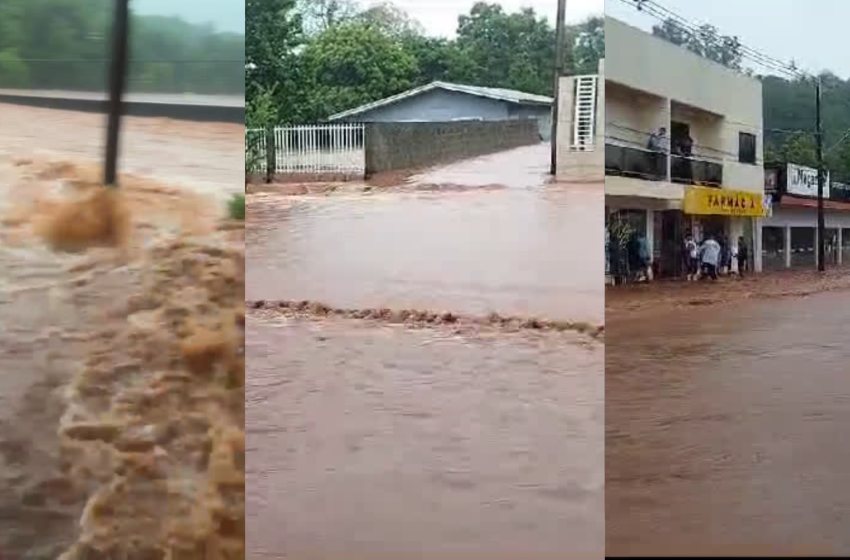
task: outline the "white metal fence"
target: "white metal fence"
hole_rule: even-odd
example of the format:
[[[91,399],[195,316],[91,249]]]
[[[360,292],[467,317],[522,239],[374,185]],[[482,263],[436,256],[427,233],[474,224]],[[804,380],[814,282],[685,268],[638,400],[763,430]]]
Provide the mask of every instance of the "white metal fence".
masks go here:
[[[341,123],[335,124],[291,126],[278,127],[274,129],[274,151],[275,173],[289,173],[322,174],[327,173],[353,175],[365,174],[364,128],[363,124]],[[246,160],[259,162],[253,169],[264,170],[267,156],[266,133],[260,129],[248,129],[246,133]]]

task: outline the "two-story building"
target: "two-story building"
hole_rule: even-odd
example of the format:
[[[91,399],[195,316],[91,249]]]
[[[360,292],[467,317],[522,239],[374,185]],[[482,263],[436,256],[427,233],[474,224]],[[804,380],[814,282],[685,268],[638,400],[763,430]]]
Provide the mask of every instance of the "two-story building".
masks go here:
[[[654,268],[659,276],[679,276],[683,270],[683,240],[689,232],[699,241],[710,235],[735,248],[741,236],[747,242],[755,271],[761,270],[761,219],[765,214],[762,121],[762,83],[609,16],[605,27],[607,60],[605,71],[605,193],[607,225],[613,220],[626,221],[637,234],[645,235],[653,253]]]

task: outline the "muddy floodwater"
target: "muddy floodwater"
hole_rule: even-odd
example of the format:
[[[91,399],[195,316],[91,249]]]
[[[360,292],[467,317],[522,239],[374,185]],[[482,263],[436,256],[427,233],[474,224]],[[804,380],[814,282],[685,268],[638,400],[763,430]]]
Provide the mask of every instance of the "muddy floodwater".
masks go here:
[[[693,308],[609,321],[606,329],[605,388],[606,430],[606,532],[608,555],[679,553],[699,547],[715,553],[796,551],[805,554],[849,554],[850,546],[850,447],[843,444],[850,421],[850,386],[848,382],[850,292],[838,291],[816,295]]]
[[[244,399],[241,312],[244,305],[244,248],[242,224],[224,222],[224,199],[241,188],[242,127],[180,122],[158,119],[125,119],[119,192],[115,195],[129,219],[126,243],[68,253],[51,250],[40,231],[66,202],[102,192],[99,161],[105,125],[103,116],[0,104],[0,559],[153,558],[236,558],[244,555]],[[84,211],[72,224],[96,220]]]
[[[591,232],[602,231],[602,185],[551,185],[538,189],[512,189],[435,193],[384,193],[369,195],[318,197],[284,197],[257,194],[250,200],[247,252],[251,265],[246,278],[249,299],[306,299],[323,301],[333,306],[441,309],[473,314],[500,313],[602,323],[604,319],[602,280],[604,253]]]
[[[586,334],[597,329],[540,328],[578,323],[600,327],[604,320],[602,228],[603,185],[551,184],[546,176],[548,147],[541,144],[429,169],[378,187],[343,187],[328,196],[267,193],[248,196],[246,297],[265,302],[248,312],[246,398],[249,558],[385,560],[450,558],[460,560],[599,558],[604,554],[603,341]]]
[[[373,322],[328,319],[258,318],[249,315],[246,338],[249,361],[246,399],[248,516],[249,558],[385,560],[402,558],[529,559],[591,558],[603,556],[603,346],[579,335],[483,332],[475,336],[458,336],[444,329],[410,329]]]

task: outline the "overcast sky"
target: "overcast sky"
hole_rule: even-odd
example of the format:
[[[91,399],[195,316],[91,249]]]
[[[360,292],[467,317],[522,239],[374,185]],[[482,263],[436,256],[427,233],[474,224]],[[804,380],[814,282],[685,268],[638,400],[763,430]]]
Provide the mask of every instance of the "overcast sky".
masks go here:
[[[840,0],[655,0],[661,5],[697,24],[709,23],[715,26],[724,34],[737,36],[743,44],[788,63],[793,57],[799,68],[815,73],[827,69],[845,79],[850,78],[850,57],[842,42],[848,36],[847,23],[850,19],[850,1]],[[606,14],[651,31],[652,24],[659,22],[655,18],[640,13],[631,5],[627,5],[621,0],[606,0]]]
[[[217,30],[244,34],[245,18],[245,0],[132,0],[131,4],[134,11],[140,14],[178,16],[187,21],[194,23],[212,23]]]
[[[454,37],[459,15],[468,13],[477,0],[393,0],[393,3],[403,9],[424,26],[428,34],[449,37]],[[556,19],[557,9],[557,0],[487,0],[502,5],[507,12],[514,12],[523,7],[533,7],[537,13],[547,16],[551,23]],[[591,15],[601,15],[605,7],[605,0],[567,0],[567,22],[580,21]],[[372,5],[381,2],[363,1],[363,5]]]

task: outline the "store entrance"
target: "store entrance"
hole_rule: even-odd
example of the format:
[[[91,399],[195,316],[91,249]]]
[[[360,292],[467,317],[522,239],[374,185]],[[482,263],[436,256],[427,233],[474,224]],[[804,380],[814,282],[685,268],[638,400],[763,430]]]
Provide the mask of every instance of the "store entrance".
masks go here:
[[[727,233],[727,218],[722,216],[705,216],[700,219],[701,236],[700,241],[707,239],[710,236],[719,241],[725,237]]]
[[[680,210],[668,210],[656,214],[656,226],[655,237],[657,270],[655,271],[657,276],[668,277],[680,277],[683,272],[683,258],[682,254],[684,239],[683,231],[684,227],[684,216]]]

